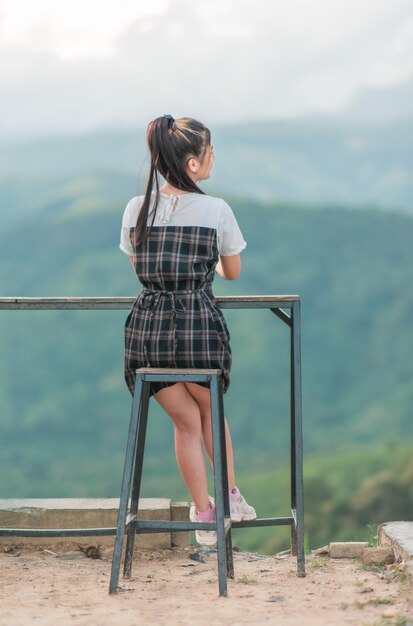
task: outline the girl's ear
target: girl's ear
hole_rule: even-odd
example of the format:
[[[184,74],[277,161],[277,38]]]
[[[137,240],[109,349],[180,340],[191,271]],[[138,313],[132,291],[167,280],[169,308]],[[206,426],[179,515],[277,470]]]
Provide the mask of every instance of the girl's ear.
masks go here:
[[[195,174],[198,170],[198,163],[195,158],[190,158],[187,164],[191,172]]]

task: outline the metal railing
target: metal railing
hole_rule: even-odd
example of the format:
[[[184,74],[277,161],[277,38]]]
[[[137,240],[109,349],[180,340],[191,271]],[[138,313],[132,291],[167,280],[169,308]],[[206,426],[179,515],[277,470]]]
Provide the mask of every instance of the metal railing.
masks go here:
[[[215,296],[216,304],[223,309],[269,309],[290,328],[290,437],[291,495],[291,516],[287,517],[257,519],[252,521],[231,523],[233,528],[287,525],[291,526],[291,553],[297,556],[297,576],[305,576],[304,538],[303,468],[302,417],[301,366],[301,308],[299,295],[255,295],[253,296]],[[0,301],[0,310],[89,310],[130,309],[137,297],[2,297]],[[116,528],[52,529],[24,529],[0,528],[0,536],[43,537],[94,536],[116,535]],[[175,522],[177,531],[186,528],[185,522]]]

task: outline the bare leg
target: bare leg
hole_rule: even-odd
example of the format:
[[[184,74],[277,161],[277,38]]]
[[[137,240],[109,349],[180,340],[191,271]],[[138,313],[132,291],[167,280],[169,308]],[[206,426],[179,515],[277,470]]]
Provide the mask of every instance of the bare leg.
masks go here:
[[[213,467],[212,425],[211,418],[210,394],[209,389],[195,383],[184,383],[190,393],[194,398],[198,405],[202,422],[202,434],[205,447],[212,466]],[[225,418],[225,430],[228,472],[228,482],[230,491],[235,486],[234,458],[231,437],[229,427]]]
[[[172,386],[162,389],[153,396],[171,418],[174,424],[175,448],[177,463],[185,483],[193,499],[197,511],[206,511],[209,505],[207,472],[202,447],[202,426],[199,406],[182,381]]]

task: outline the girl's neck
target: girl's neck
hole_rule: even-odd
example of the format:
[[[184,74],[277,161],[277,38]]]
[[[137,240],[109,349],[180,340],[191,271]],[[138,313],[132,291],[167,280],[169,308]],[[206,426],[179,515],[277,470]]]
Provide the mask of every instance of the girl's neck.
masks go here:
[[[186,194],[191,192],[184,191],[180,189],[174,187],[168,184],[164,184],[160,189],[160,192],[164,193],[168,195],[181,195]]]

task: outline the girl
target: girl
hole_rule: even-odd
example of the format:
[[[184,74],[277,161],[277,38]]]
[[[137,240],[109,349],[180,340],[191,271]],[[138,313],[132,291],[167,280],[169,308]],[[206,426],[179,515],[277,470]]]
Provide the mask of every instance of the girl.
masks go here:
[[[231,360],[230,335],[222,312],[216,305],[211,286],[216,272],[224,279],[235,280],[241,273],[240,253],[246,245],[232,210],[224,200],[206,194],[197,186],[198,181],[209,179],[214,158],[210,132],[202,123],[187,117],[175,119],[170,115],[165,115],[150,122],[147,129],[147,138],[150,154],[150,170],[145,194],[131,198],[125,209],[122,222],[120,249],[129,255],[136,274],[143,286],[125,322],[125,379],[132,396],[134,392],[136,369],[142,367],[212,368],[222,370],[223,394],[229,389]],[[210,400],[208,383],[152,383],[150,393],[173,420],[177,464],[193,500],[190,512],[190,520],[210,522],[215,519],[215,501],[208,496],[207,472],[203,454],[203,442],[212,465],[213,460]],[[248,505],[235,484],[233,453],[229,427],[225,419],[231,516],[232,521],[251,520],[257,518],[254,508]],[[212,546],[216,544],[216,531],[195,531],[198,544]],[[165,181],[159,188],[158,171]]]

